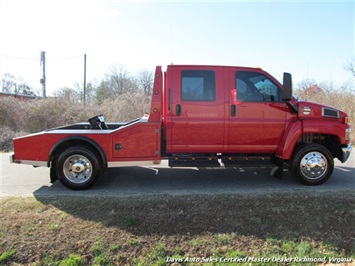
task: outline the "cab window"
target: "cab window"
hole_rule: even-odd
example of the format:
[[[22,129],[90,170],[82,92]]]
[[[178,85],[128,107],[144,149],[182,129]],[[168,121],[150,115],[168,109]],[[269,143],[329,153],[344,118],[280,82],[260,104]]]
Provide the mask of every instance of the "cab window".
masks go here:
[[[181,99],[184,101],[214,101],[216,93],[215,92],[215,75],[214,71],[198,70],[182,70],[181,85]]]
[[[264,75],[258,72],[246,71],[237,71],[235,80],[237,92],[236,95],[238,101],[264,102],[270,102],[279,101],[279,90],[277,86],[270,79]]]

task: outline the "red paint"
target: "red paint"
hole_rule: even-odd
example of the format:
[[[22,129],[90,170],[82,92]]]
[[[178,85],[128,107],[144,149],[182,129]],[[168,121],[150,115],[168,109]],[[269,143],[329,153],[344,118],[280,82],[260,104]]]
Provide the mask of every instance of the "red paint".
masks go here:
[[[99,130],[52,130],[14,139],[15,162],[28,161],[48,161],[51,150],[58,142],[67,137],[87,137],[99,146],[108,162],[160,160],[162,157],[177,153],[220,153],[228,155],[233,154],[266,154],[275,155],[282,159],[289,160],[298,141],[303,134],[319,134],[335,136],[341,145],[349,144],[349,140],[345,139],[345,130],[351,126],[344,123],[346,114],[340,111],[338,118],[323,117],[322,112],[322,105],[298,101],[294,99],[290,102],[299,109],[298,114],[293,114],[288,104],[280,99],[283,86],[265,71],[255,68],[215,66],[194,66],[170,65],[164,73],[160,67],[156,67],[149,118],[125,126],[117,129],[103,132]],[[262,100],[242,100],[244,96],[251,97],[242,91],[250,87],[249,81],[260,77],[264,77],[258,81],[264,86],[262,90],[270,90],[269,97]],[[310,107],[309,113],[302,111]],[[216,90],[211,89],[212,84]],[[166,146],[161,147],[161,143]]]

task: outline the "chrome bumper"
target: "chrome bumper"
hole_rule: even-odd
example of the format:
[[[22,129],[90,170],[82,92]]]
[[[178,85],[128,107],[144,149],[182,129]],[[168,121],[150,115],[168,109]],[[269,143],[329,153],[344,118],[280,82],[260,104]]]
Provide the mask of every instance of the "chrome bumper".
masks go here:
[[[345,146],[347,147],[342,147],[342,158],[341,156],[340,160],[343,164],[348,159],[350,155],[352,150],[352,146],[350,145]]]

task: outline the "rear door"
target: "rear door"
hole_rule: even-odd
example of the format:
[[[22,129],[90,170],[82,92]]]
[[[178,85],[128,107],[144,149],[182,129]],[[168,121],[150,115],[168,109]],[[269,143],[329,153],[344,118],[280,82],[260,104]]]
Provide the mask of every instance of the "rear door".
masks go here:
[[[229,73],[230,103],[230,107],[228,127],[228,152],[240,152],[271,153],[275,151],[280,140],[284,132],[287,107],[285,103],[281,101],[280,96],[281,88],[280,84],[265,72],[257,69],[230,68]]]
[[[224,100],[225,94],[223,89],[225,80],[223,68],[219,67],[197,66],[169,66],[167,73],[167,102],[168,106],[167,111],[168,116],[167,123],[167,152],[184,152],[189,153],[194,152],[198,153],[205,152],[221,152],[224,146],[225,136],[225,112]]]

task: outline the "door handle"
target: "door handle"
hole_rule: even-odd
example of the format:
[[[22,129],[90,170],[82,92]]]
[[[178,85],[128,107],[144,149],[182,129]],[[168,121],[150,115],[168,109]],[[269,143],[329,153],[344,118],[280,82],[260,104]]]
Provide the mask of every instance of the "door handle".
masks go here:
[[[168,92],[168,111],[170,111],[171,107],[171,90],[169,87]]]
[[[182,105],[178,104],[176,106],[176,114],[177,116],[181,116],[181,106]]]
[[[236,105],[232,104],[234,105],[231,105],[231,116],[234,117],[236,116]]]

